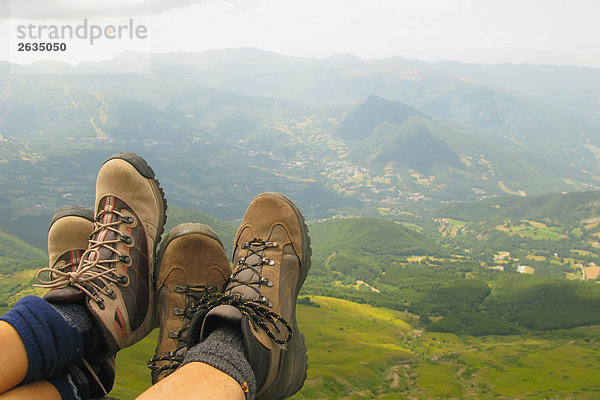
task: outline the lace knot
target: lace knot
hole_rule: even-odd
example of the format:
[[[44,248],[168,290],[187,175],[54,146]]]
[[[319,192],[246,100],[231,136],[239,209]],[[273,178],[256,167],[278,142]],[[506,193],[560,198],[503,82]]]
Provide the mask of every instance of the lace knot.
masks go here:
[[[67,274],[69,277],[68,281],[71,286],[78,282],[79,280],[80,275],[76,272],[68,272]]]

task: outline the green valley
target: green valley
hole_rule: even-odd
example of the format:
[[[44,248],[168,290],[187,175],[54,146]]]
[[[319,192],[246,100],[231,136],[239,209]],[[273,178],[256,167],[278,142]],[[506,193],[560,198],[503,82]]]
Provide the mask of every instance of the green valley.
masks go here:
[[[589,243],[596,233],[596,221],[590,221],[599,194],[582,193],[521,199],[496,199],[470,204],[456,204],[417,215],[402,214],[405,221],[376,218],[338,218],[308,223],[313,245],[313,267],[299,298],[299,323],[307,338],[310,361],[309,378],[296,399],[441,398],[596,398],[600,388],[590,377],[600,369],[597,337],[600,332],[600,286],[595,283],[544,274],[544,269],[536,267],[534,274],[517,273],[515,254],[534,265],[552,264],[553,259],[541,255],[540,244],[560,244],[574,263],[596,258],[596,249]],[[153,353],[157,336],[155,331],[138,344],[121,352],[118,358],[118,377],[112,396],[123,399],[133,398],[150,385],[146,361]],[[22,264],[6,262],[15,250],[27,251],[25,243],[6,233],[7,250],[2,252],[5,272],[0,275],[0,301],[9,305],[25,294],[42,293],[31,288],[35,268],[44,264],[41,250],[31,250],[31,258]],[[181,222],[206,222],[218,231],[229,251],[236,225],[192,210],[170,205],[168,229]],[[498,221],[520,220],[523,226],[506,231]],[[533,232],[555,233],[559,238],[534,238]],[[505,241],[497,241],[506,251],[494,251],[493,234]],[[496,264],[504,266],[504,271],[489,268]],[[543,218],[540,210],[555,218]],[[434,215],[448,215],[443,221]],[[566,202],[570,211],[564,211]]]
[[[298,305],[299,324],[306,337],[309,351],[309,372],[305,386],[293,399],[318,399],[473,398],[555,399],[569,398],[594,399],[600,394],[600,387],[593,377],[600,372],[600,362],[598,358],[600,326],[595,326],[535,334],[477,337],[444,333],[423,332],[419,320],[414,315],[326,297],[309,297],[313,306]],[[143,364],[153,353],[157,336],[155,332],[140,343],[119,353],[117,367],[117,382],[111,395],[123,399],[132,398],[150,385],[149,373]]]

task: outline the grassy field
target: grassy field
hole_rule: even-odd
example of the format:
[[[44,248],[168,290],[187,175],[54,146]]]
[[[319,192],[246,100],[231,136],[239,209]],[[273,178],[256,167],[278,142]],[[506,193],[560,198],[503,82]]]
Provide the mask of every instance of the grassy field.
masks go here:
[[[421,359],[414,365],[414,371],[417,376],[415,387],[409,390],[410,395],[419,398],[436,398],[441,397],[464,398],[483,398],[542,399],[555,398],[559,399],[578,398],[596,399],[600,394],[600,385],[597,379],[590,379],[600,373],[600,361],[598,357],[599,343],[594,339],[600,332],[600,327],[590,327],[556,332],[545,336],[467,337],[460,337],[450,334],[438,334],[428,333],[419,338],[418,348],[422,350]]]
[[[412,315],[331,298],[314,296],[310,299],[321,307],[298,305],[298,321],[307,341],[309,357],[308,378],[303,389],[293,399],[389,399],[404,398],[427,399],[437,398],[592,399],[600,398],[600,381],[595,377],[600,376],[600,326],[583,327],[531,335],[495,336],[473,337],[442,333],[424,333],[415,327],[416,319]],[[118,358],[118,377],[112,395],[121,399],[133,398],[150,385],[149,373],[143,364],[153,353],[156,337],[155,332],[137,345],[122,351]]]
[[[131,347],[124,349],[118,353],[117,360],[117,375],[114,387],[110,395],[123,400],[128,399],[133,399],[138,395],[151,386],[150,370],[146,367],[146,363],[154,354],[155,349],[158,337],[158,328],[137,344]]]
[[[307,381],[303,389],[295,398],[300,399],[327,398],[342,398],[349,394],[363,393],[363,398],[370,398],[376,395],[398,391],[391,387],[386,377],[389,370],[397,364],[414,361],[415,354],[402,345],[408,335],[412,335],[413,329],[406,321],[410,317],[404,313],[354,303],[338,299],[319,297],[312,297],[312,301],[321,307],[298,305],[298,320],[307,342],[310,368]],[[117,359],[117,380],[111,396],[123,399],[132,399],[150,385],[150,375],[145,363],[153,354],[156,343],[157,332],[154,332],[141,342],[120,352]]]
[[[529,220],[521,220],[513,225],[509,221],[502,225],[498,225],[495,229],[506,233],[511,236],[518,235],[521,237],[525,237],[538,240],[559,240],[565,237],[561,232],[561,227],[549,227],[544,224],[543,223]]]
[[[45,289],[37,288],[32,286],[37,269],[33,270],[27,270],[19,271],[9,274],[0,276],[0,304],[6,304],[10,305],[15,303],[19,299],[27,295],[42,295],[45,293]]]
[[[447,398],[458,399],[598,399],[600,395],[600,325],[525,335],[472,337],[443,333],[425,333],[417,328],[418,322],[414,315],[331,298],[315,296],[310,300],[319,307],[298,305],[298,321],[307,341],[309,357],[308,378],[303,389],[293,399],[393,399],[402,398],[425,399]],[[117,359],[117,379],[111,395],[122,400],[134,398],[150,386],[150,375],[145,363],[154,351],[157,335],[156,330],[138,344],[120,352]],[[8,309],[0,308],[0,314]]]

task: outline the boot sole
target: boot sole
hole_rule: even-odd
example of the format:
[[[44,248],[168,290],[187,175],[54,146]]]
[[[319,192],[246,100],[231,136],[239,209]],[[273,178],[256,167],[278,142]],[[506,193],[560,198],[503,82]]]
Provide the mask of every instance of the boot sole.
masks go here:
[[[169,231],[161,242],[160,249],[157,256],[156,263],[157,267],[154,272],[154,279],[155,285],[158,280],[159,269],[166,249],[171,241],[177,238],[190,234],[200,234],[211,238],[217,241],[223,249],[224,248],[223,244],[219,236],[210,226],[199,223],[184,223],[178,225]],[[154,289],[158,291],[158,288]]]
[[[296,313],[297,299],[298,295],[311,267],[311,259],[312,253],[311,242],[306,223],[304,217],[294,202],[289,198],[281,193],[273,192],[267,192],[262,194],[272,196],[280,199],[289,204],[294,211],[298,220],[300,226],[302,239],[302,265],[299,282],[294,299],[294,304],[292,316],[292,326],[294,334],[298,339],[294,342],[294,336],[289,344],[295,346],[303,356],[304,375],[297,385],[285,393],[284,397],[276,397],[279,398],[287,398],[298,392],[302,388],[307,377],[308,361],[307,349],[304,336],[300,331],[297,324]],[[274,393],[280,393],[283,389],[276,386],[269,388],[260,398],[270,399]]]
[[[312,253],[311,242],[306,223],[304,218],[298,207],[296,205],[291,199],[281,193],[273,192],[266,192],[260,195],[267,195],[276,197],[288,203],[294,211],[299,222],[303,243],[302,257],[303,263],[306,263],[301,270],[300,283],[297,288],[295,295],[297,297],[311,267],[311,259]],[[294,319],[295,317],[295,308],[294,310]]]
[[[70,216],[74,216],[86,219],[90,221],[90,222],[94,222],[94,214],[93,210],[78,206],[66,206],[57,210],[53,215],[49,224],[48,231],[55,222],[62,218]]]

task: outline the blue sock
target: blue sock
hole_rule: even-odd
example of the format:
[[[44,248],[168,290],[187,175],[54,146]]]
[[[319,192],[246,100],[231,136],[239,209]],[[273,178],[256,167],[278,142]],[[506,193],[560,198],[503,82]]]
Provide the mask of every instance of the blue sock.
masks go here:
[[[61,396],[62,400],[85,400],[90,399],[91,395],[90,390],[90,377],[87,376],[85,368],[80,368],[74,364],[67,370],[63,370],[48,380],[57,389]]]
[[[13,309],[2,315],[0,319],[5,321],[15,328],[25,346],[29,363],[29,368],[23,383],[27,383],[50,378],[66,368],[80,361],[86,353],[84,345],[91,346],[95,341],[79,331],[77,327],[71,325],[65,317],[51,304],[36,296],[26,296],[17,302]],[[91,321],[90,317],[85,314],[87,318]],[[74,311],[75,307],[68,310]]]
[[[84,364],[84,362],[71,365],[67,370],[63,370],[49,379],[48,380],[60,393],[62,400],[78,399],[110,399],[104,396],[113,389],[115,378],[115,358],[114,356],[102,362],[91,364]]]

